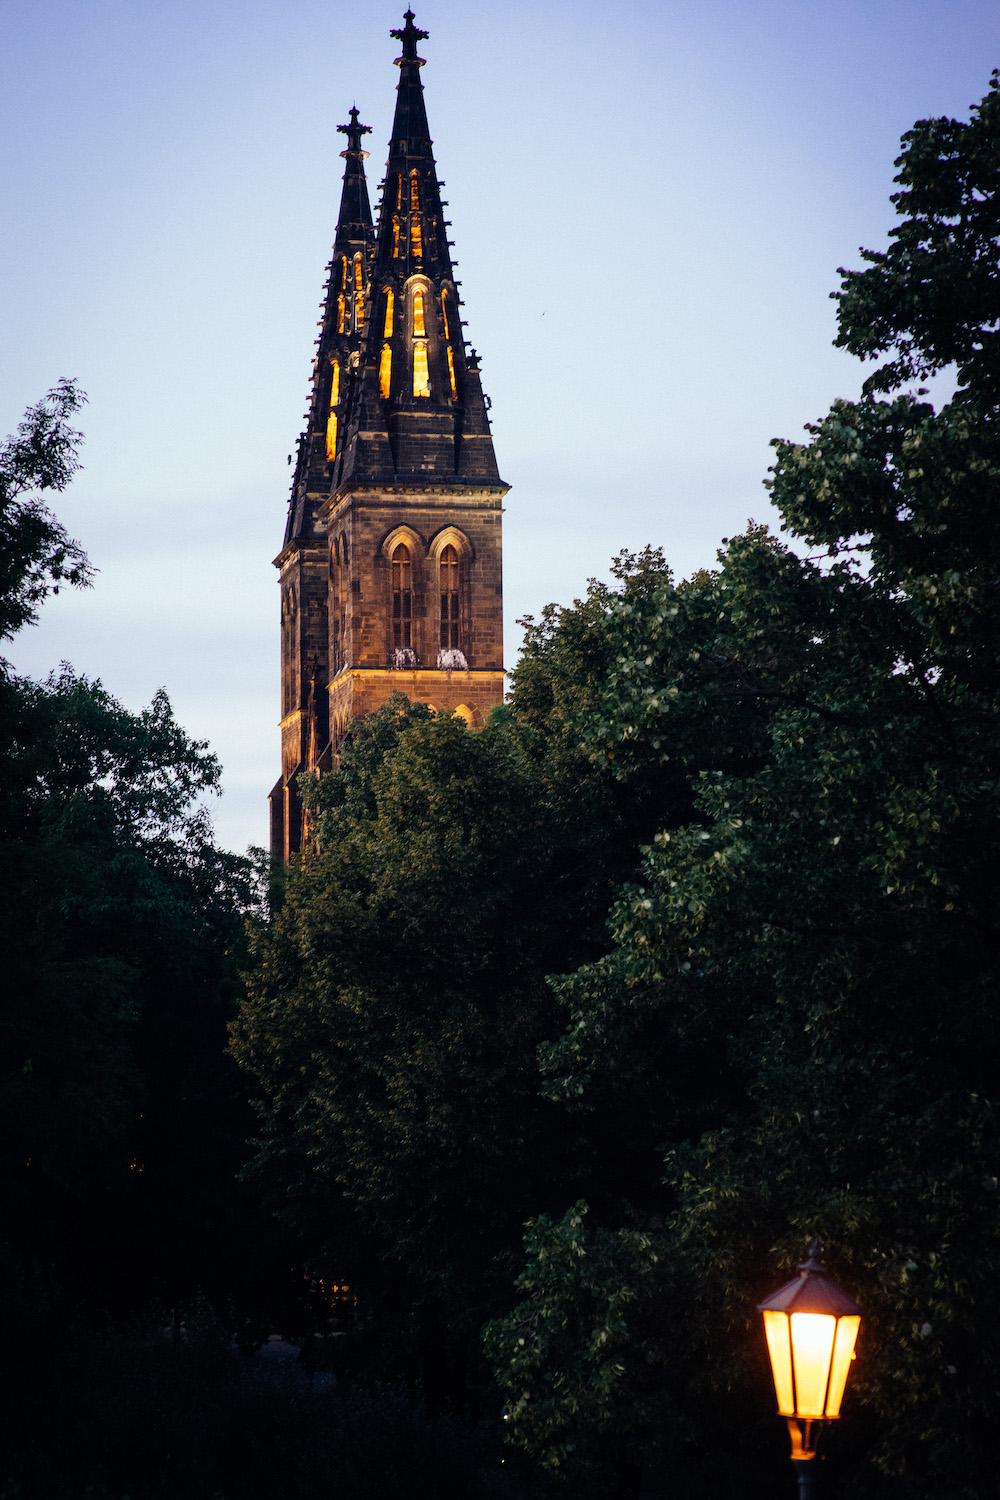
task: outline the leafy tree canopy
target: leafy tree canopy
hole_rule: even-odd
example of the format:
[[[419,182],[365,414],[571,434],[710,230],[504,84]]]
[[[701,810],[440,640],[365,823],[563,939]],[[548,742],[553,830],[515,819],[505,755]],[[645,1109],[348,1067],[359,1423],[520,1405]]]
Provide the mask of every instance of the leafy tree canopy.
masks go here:
[[[836,1460],[851,1494],[894,1476],[907,1496],[988,1496],[994,1483],[986,1428],[996,1378],[997,1188],[998,764],[996,346],[989,297],[996,284],[996,83],[971,123],[922,121],[906,139],[897,245],[847,280],[840,304],[841,341],[858,352],[896,355],[859,403],[837,402],[804,445],[778,441],[771,493],[788,530],[822,551],[804,559],[756,527],[724,548],[716,574],[610,601],[593,629],[608,672],[571,726],[582,753],[626,782],[679,765],[690,790],[691,816],[664,818],[610,912],[611,953],[552,984],[569,1012],[564,1036],[541,1047],[547,1089],[597,1134],[625,1096],[647,1183],[590,1226],[581,1206],[535,1219],[519,1308],[490,1327],[487,1345],[510,1401],[510,1430],[537,1456],[582,1474],[631,1459],[694,1466],[695,1493],[723,1430],[738,1461],[727,1483],[753,1493],[753,1466],[777,1439],[753,1305],[817,1233],[831,1244],[833,1268],[858,1293],[870,1317]],[[938,412],[915,394],[874,395],[952,361],[959,362],[960,392]]]

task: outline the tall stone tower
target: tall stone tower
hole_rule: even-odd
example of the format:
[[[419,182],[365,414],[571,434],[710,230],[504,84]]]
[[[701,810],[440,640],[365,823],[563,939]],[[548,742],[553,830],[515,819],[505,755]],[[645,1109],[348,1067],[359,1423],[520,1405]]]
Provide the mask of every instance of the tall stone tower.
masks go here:
[[[287,860],[301,845],[301,814],[295,780],[302,771],[331,769],[352,718],[371,712],[397,690],[438,710],[454,710],[476,729],[502,697],[501,513],[507,487],[499,477],[475,351],[467,346],[442,199],[425,112],[417,43],[426,37],[407,10],[403,28],[390,34],[401,42],[396,107],[376,230],[372,225],[358,111],[339,129],[348,137],[341,205],[320,323],[307,429],[299,441],[285,540],[280,554],[282,695],[282,774],[271,794],[271,850]]]

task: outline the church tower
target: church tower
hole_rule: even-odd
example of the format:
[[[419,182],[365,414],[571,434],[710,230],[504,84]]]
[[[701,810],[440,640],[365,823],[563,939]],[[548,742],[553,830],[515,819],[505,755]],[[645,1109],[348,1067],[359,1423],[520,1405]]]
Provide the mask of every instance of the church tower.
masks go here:
[[[372,226],[357,109],[350,111],[342,199],[320,324],[307,429],[300,439],[284,543],[279,557],[282,627],[282,775],[271,794],[272,851],[287,860],[301,845],[301,816],[295,780],[302,771],[330,769],[353,717],[370,713],[397,691],[440,710],[454,710],[476,729],[502,697],[501,513],[507,487],[499,477],[475,350],[467,347],[441,192],[425,112],[417,43],[427,37],[407,10],[402,29],[390,33],[401,42],[400,79],[376,231]]]

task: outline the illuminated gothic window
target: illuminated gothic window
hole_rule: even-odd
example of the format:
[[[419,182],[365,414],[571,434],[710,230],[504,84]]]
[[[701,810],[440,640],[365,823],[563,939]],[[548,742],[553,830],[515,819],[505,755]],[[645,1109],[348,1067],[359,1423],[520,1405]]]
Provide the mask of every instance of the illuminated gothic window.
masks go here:
[[[395,649],[403,649],[412,647],[412,569],[410,552],[406,544],[399,544],[394,550],[391,561],[392,587],[393,641]]]
[[[389,398],[391,386],[391,363],[392,357],[390,344],[386,343],[382,347],[380,358],[379,373],[380,395],[385,399]]]
[[[411,221],[410,231],[411,245],[411,250],[414,257],[422,257],[422,231],[420,221],[418,217],[414,217]]]
[[[399,219],[394,217],[392,223],[393,245],[392,254],[394,258],[398,258],[399,252]]]
[[[442,314],[445,338],[449,340],[451,336],[448,309],[448,291],[444,290],[441,296],[441,300]]]
[[[429,375],[428,368],[428,347],[425,340],[415,340],[413,356],[413,397],[430,397]]]
[[[341,264],[341,290],[346,290],[347,286],[348,266],[348,261],[346,257],[342,257]]]
[[[387,339],[392,337],[393,328],[394,295],[392,289],[385,289],[385,311],[384,318],[383,337]]]
[[[457,398],[457,389],[454,362],[453,351],[449,343],[447,347],[447,357],[451,390],[453,400]]]
[[[363,294],[361,257],[357,254],[354,261],[354,276],[355,286],[354,299],[355,329],[360,332],[364,326],[364,298]]]
[[[419,211],[420,207],[420,203],[418,177],[415,170],[410,177],[410,207],[412,211]]]
[[[332,462],[336,454],[338,419],[336,410],[339,400],[340,366],[338,360],[333,360],[331,371],[331,384],[330,405],[326,433],[326,450],[328,461]]]
[[[340,294],[337,300],[337,332],[342,334],[345,330],[345,325],[346,303],[344,295]]]
[[[440,646],[442,650],[459,649],[459,559],[455,547],[449,544],[441,552],[439,564],[440,590]]]
[[[413,331],[415,337],[426,337],[423,294],[418,289],[413,295]]]

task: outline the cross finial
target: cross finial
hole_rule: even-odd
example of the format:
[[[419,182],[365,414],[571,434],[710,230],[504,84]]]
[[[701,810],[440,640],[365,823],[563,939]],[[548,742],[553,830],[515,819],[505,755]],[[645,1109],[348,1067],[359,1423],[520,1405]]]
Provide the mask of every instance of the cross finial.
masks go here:
[[[360,152],[361,136],[365,133],[371,133],[371,127],[359,123],[359,112],[355,105],[349,110],[350,120],[349,124],[342,124],[337,126],[338,131],[348,136],[348,148],[346,152],[342,152],[341,156],[347,156],[349,152]]]
[[[424,60],[417,57],[416,48],[417,42],[428,37],[429,33],[414,26],[414,13],[409,8],[404,15],[405,26],[401,29],[396,29],[389,32],[392,37],[401,41],[403,50],[402,57],[396,62],[413,61],[421,64]]]

